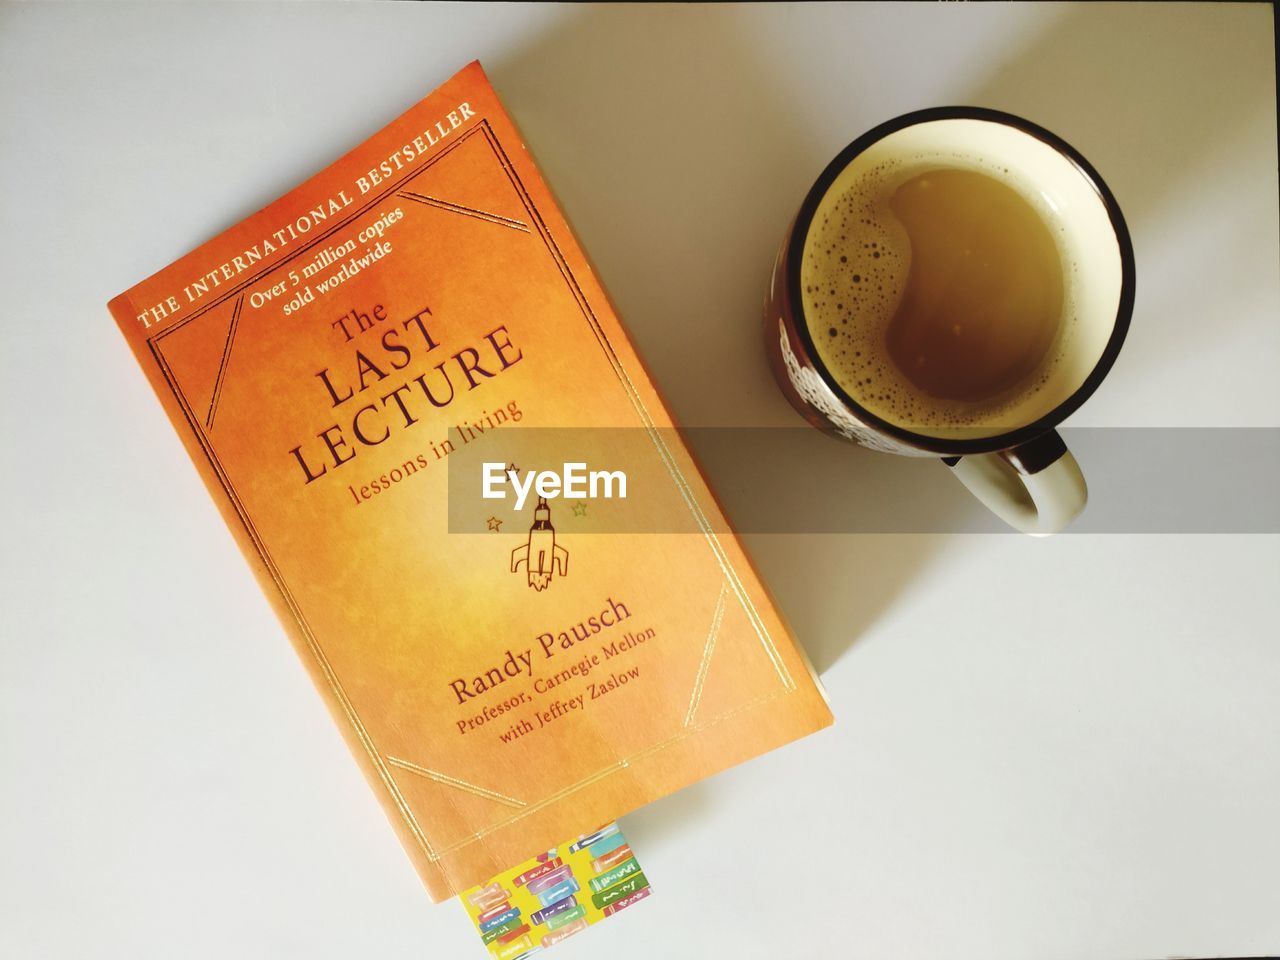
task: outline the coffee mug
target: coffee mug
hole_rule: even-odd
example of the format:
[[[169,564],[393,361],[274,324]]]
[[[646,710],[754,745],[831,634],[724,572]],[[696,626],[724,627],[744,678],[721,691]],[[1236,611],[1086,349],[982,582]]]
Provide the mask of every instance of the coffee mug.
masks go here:
[[[909,113],[881,124],[855,140],[830,163],[810,190],[783,242],[773,272],[765,315],[766,343],[773,373],[792,405],[814,425],[863,446],[900,455],[940,458],[979,500],[1008,524],[1023,532],[1042,535],[1062,530],[1083,510],[1088,496],[1084,476],[1055,428],[1091,395],[1112,367],[1127,332],[1134,300],[1134,260],[1129,234],[1115,198],[1092,166],[1071,146],[1047,130],[1013,115],[976,107],[941,107]]]

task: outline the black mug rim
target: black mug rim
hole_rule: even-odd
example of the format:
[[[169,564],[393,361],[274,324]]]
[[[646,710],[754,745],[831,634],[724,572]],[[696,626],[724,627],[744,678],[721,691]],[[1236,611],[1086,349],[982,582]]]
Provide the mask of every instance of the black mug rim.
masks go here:
[[[1072,146],[1052,132],[1021,117],[992,109],[968,106],[943,106],[909,112],[880,123],[850,143],[826,166],[805,197],[792,230],[787,252],[788,296],[793,313],[799,320],[794,326],[810,360],[830,390],[869,427],[911,446],[943,455],[959,455],[997,451],[1015,447],[1053,429],[1091,396],[1114,365],[1129,328],[1135,293],[1135,262],[1129,231],[1114,195],[1092,165]],[[1116,318],[1106,346],[1084,381],[1070,396],[1036,421],[994,436],[951,440],[912,431],[879,417],[861,405],[844,390],[819,356],[805,315],[801,290],[801,268],[805,243],[819,204],[838,175],[869,146],[904,128],[923,123],[952,119],[969,119],[989,121],[1016,128],[1044,142],[1071,162],[1096,191],[1108,214],[1120,252],[1122,276]]]

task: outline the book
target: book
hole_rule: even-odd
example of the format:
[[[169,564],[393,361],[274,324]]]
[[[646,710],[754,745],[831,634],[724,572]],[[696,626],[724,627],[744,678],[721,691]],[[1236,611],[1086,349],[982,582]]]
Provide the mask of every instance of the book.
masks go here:
[[[434,900],[447,898],[586,829],[831,723],[824,695],[731,532],[557,204],[478,63],[474,62],[367,141],[281,198],[112,300],[108,306]],[[469,494],[453,463],[485,448],[501,457],[500,436],[527,439],[522,449],[538,460],[538,428],[625,431],[635,502],[647,518],[671,518],[674,525],[591,533],[596,518],[581,515],[541,486],[520,507]],[[530,488],[519,463],[505,462],[499,476]],[[606,443],[589,452],[593,464],[615,448]]]

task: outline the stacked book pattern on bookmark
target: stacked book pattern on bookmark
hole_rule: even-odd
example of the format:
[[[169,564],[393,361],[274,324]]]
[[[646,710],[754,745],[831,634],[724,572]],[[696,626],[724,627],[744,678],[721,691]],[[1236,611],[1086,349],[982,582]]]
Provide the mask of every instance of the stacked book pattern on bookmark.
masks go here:
[[[481,937],[493,956],[501,960],[521,960],[557,943],[649,896],[650,887],[619,825],[612,823],[539,855],[466,892],[462,899]]]

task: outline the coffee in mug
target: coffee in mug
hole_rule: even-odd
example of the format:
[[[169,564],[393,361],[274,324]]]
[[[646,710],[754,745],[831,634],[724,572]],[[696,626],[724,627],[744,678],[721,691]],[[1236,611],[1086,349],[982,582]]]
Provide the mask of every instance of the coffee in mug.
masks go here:
[[[1086,488],[1078,467],[1053,428],[1094,390],[1113,362],[1127,328],[1133,297],[1133,256],[1123,218],[1106,186],[1084,159],[1056,136],[1018,117],[978,108],[937,108],[894,119],[858,139],[828,167],[805,201],[779,256],[766,315],[766,332],[773,367],[788,398],[814,423],[871,447],[912,455],[939,455],[984,503],[1017,528],[1036,534],[1060,529],[1084,507]]]

